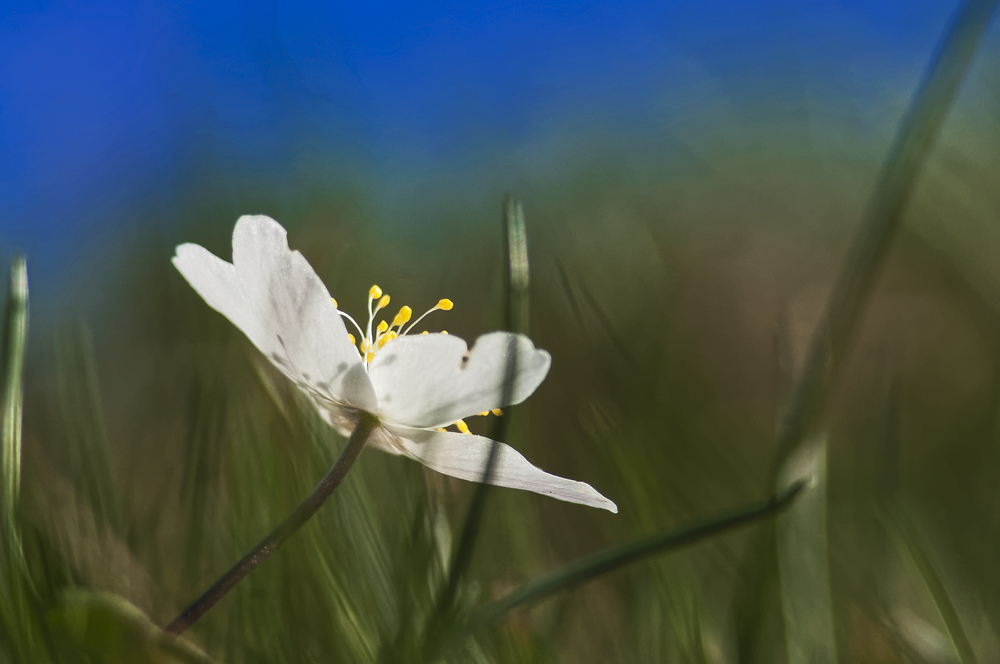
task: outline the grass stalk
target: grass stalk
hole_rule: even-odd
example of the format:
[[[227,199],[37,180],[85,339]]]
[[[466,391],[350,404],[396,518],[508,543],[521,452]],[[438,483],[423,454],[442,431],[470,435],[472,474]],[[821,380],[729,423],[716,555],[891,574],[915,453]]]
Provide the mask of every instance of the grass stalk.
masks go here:
[[[793,389],[786,412],[779,426],[777,438],[778,450],[774,466],[775,477],[786,460],[803,439],[816,432],[824,412],[828,394],[837,382],[876,278],[884,266],[889,250],[901,226],[906,207],[960,85],[988,26],[998,0],[967,0],[960,8],[944,36],[904,117],[876,183],[858,234],[855,238],[841,269],[822,319],[813,336],[803,370]]]
[[[28,327],[28,282],[26,262],[19,254],[12,260],[9,287],[5,309],[0,368],[2,375],[2,424],[0,428],[0,481],[2,485],[0,512],[2,531],[0,535],[0,645],[0,659],[5,654],[17,661],[30,661],[34,650],[33,619],[31,601],[32,584],[24,557],[18,515],[18,504],[20,489],[24,360]]]
[[[534,581],[528,582],[506,596],[485,606],[466,623],[462,636],[468,636],[498,620],[515,608],[537,602],[551,595],[571,588],[653,555],[665,553],[774,515],[790,505],[806,486],[806,482],[797,482],[768,499],[715,515],[681,527],[667,530],[619,545],[580,559]]]

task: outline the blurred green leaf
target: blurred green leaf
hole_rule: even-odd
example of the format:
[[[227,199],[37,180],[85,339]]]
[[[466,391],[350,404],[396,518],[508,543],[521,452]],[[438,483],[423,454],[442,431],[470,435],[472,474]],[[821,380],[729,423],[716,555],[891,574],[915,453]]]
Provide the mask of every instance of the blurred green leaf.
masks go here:
[[[891,501],[886,512],[882,514],[880,520],[889,533],[894,543],[905,558],[909,559],[920,576],[922,582],[929,593],[947,632],[948,637],[961,664],[977,664],[977,657],[951,597],[918,531],[907,512],[897,501]]]
[[[63,593],[57,606],[49,612],[49,619],[52,624],[63,628],[80,647],[103,664],[133,664],[139,662],[154,664],[210,664],[214,661],[188,641],[169,635],[151,621],[145,613],[122,597],[109,593],[75,589]]]

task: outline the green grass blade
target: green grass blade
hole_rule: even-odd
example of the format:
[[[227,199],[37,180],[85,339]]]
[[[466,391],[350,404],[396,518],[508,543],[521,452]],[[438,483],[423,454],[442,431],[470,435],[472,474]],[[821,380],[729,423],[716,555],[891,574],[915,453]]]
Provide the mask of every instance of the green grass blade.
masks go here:
[[[2,435],[3,491],[3,516],[5,537],[16,542],[16,506],[19,493],[20,479],[22,410],[22,382],[28,320],[28,287],[26,265],[23,257],[15,257],[11,269],[11,280],[5,312],[4,325],[2,370],[3,374],[3,396]]]
[[[16,661],[27,661],[34,649],[33,618],[30,608],[30,595],[31,583],[23,554],[17,513],[20,484],[22,408],[23,396],[23,373],[28,324],[28,284],[26,264],[23,257],[17,256],[12,260],[10,285],[5,310],[0,369],[3,381],[2,406],[2,424],[0,428],[0,471],[2,479],[2,500],[0,504],[2,535],[0,545],[0,654],[4,654]]]
[[[963,627],[956,608],[945,585],[934,564],[917,530],[903,509],[896,503],[890,506],[889,514],[881,519],[900,551],[912,561],[930,595],[946,629],[955,652],[962,664],[977,664],[978,660],[969,638]]]
[[[844,262],[820,324],[813,337],[803,371],[792,392],[788,409],[779,429],[775,473],[803,439],[815,431],[825,408],[827,394],[836,381],[873,285],[902,223],[905,209],[959,87],[988,26],[998,0],[966,0],[944,37],[902,122],[876,184],[860,229]]]
[[[997,5],[997,0],[967,0],[960,8],[943,39],[906,114],[877,181],[862,224],[844,262],[821,321],[814,334],[802,372],[790,396],[789,405],[778,430],[774,472],[776,477],[808,438],[819,430],[831,388],[835,386],[874,283],[902,224],[903,215],[949,109],[966,74]],[[836,661],[831,612],[829,608],[829,572],[824,534],[816,519],[825,515],[825,492],[820,490],[783,524],[779,523],[779,549],[782,590],[790,661]],[[804,562],[797,562],[790,548],[798,538],[806,538],[812,569]]]
[[[797,482],[769,499],[719,514],[676,529],[671,529],[619,545],[578,560],[550,574],[522,586],[503,598],[488,605],[478,612],[466,625],[464,633],[468,635],[485,627],[501,618],[514,608],[539,601],[555,593],[563,591],[653,555],[661,554],[699,541],[776,514],[788,506],[805,488],[805,482]]]
[[[424,646],[426,654],[435,651],[441,637],[450,627],[455,598],[461,581],[471,562],[490,487],[489,482],[501,442],[506,436],[511,408],[505,408],[504,413],[495,420],[488,436],[494,441],[482,474],[482,481],[478,483],[449,566],[447,578],[425,631]],[[505,296],[505,328],[509,331],[523,334],[527,332],[529,312],[529,266],[526,229],[523,208],[520,202],[507,194],[502,204],[506,263]],[[509,402],[516,376],[514,369],[518,363],[516,343],[511,343],[508,350],[507,374],[504,386],[503,404]]]
[[[525,219],[521,203],[507,195],[503,203],[503,217],[506,242],[505,247],[506,262],[508,267],[505,285],[506,301],[505,327],[508,331],[526,334],[528,329],[529,301],[529,268]],[[461,576],[468,566],[483,513],[495,456],[499,450],[499,442],[505,439],[511,408],[507,408],[495,421],[489,436],[494,442],[491,453],[483,472],[483,481],[478,484],[452,562],[445,598],[449,603]],[[505,381],[503,402],[507,403],[513,390],[514,368],[517,364],[516,345],[511,343],[508,360],[508,375]]]
[[[827,527],[827,475],[826,468],[827,442],[824,436],[800,448],[789,460],[779,479],[779,486],[786,486],[797,478],[809,477],[810,490],[776,519],[778,564],[788,664],[835,664],[837,660],[830,582]]]
[[[91,335],[86,326],[80,323],[59,331],[56,336],[55,351],[60,402],[71,465],[75,473],[74,479],[80,491],[87,499],[102,528],[109,527],[117,536],[123,533],[120,501],[112,465],[110,448],[101,406]]]

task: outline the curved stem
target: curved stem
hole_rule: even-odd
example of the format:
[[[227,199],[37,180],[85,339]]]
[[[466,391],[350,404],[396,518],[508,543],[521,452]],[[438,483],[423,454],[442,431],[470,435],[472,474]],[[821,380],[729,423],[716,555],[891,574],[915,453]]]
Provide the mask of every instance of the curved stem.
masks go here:
[[[353,464],[372,432],[379,422],[377,416],[364,412],[359,412],[359,420],[345,447],[330,470],[313,491],[293,512],[290,516],[261,541],[196,600],[176,617],[165,629],[168,634],[179,635],[185,631],[310,519],[341,482]]]

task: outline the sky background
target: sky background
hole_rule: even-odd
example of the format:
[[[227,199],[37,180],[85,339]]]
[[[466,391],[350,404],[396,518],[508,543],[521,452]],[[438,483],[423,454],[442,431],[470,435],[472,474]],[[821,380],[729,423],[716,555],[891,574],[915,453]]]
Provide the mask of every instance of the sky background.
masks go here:
[[[681,2],[381,3],[283,3],[261,0],[207,2],[27,2],[7,0],[0,10],[0,241],[4,254],[17,247],[26,252],[35,275],[55,283],[98,245],[136,221],[153,200],[168,203],[210,166],[218,177],[288,178],[288,166],[307,152],[379,182],[389,196],[396,183],[521,154],[558,136],[593,132],[635,137],[659,132],[677,120],[711,122],[710,107],[726,106],[729,120],[772,116],[779,109],[840,108],[858,124],[888,131],[916,82],[954,8],[952,1],[777,0]]]

